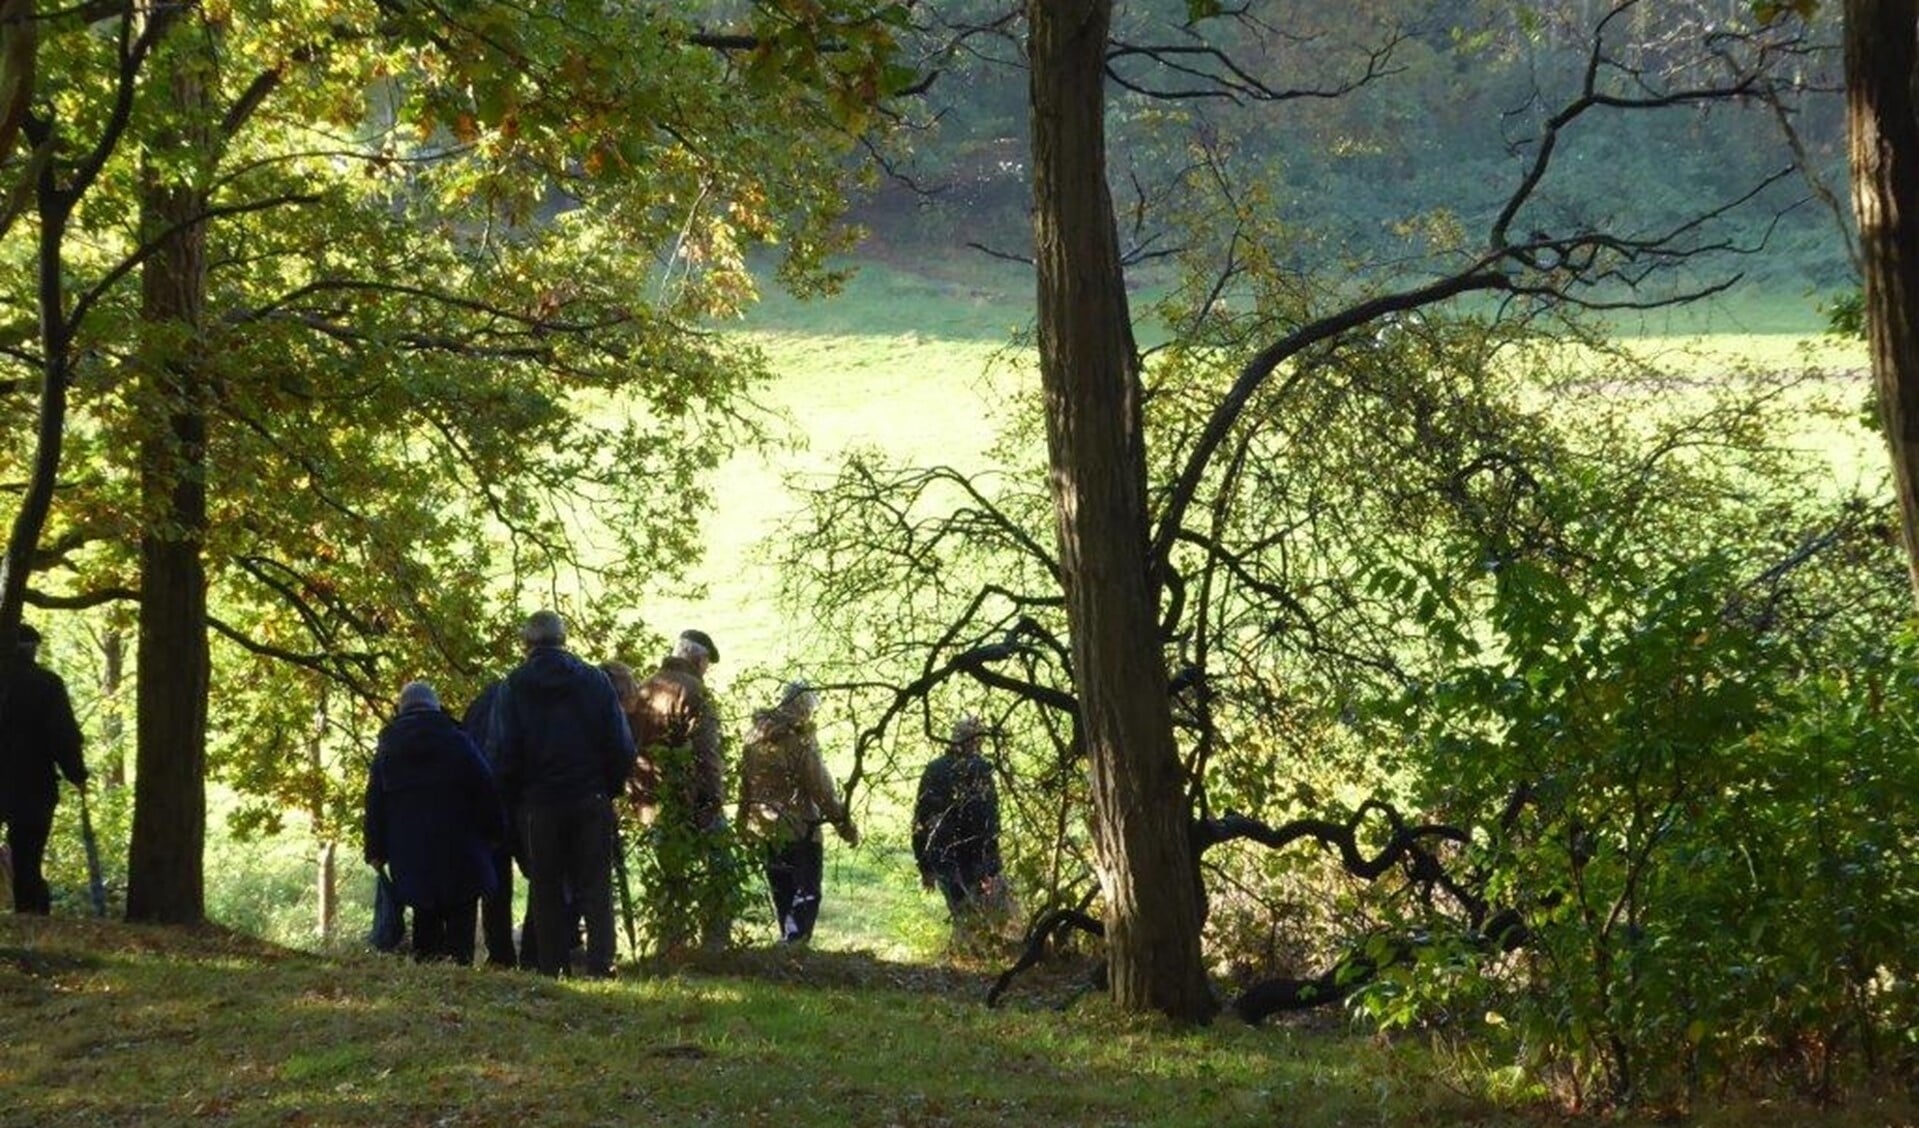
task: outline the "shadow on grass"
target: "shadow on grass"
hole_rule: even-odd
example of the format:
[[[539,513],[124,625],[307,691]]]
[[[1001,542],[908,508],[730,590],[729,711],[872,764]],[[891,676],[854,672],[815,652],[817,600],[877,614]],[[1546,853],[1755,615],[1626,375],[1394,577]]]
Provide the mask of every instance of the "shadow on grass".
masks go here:
[[[950,952],[937,963],[903,962],[862,950],[824,950],[793,946],[735,949],[720,953],[695,955],[679,960],[647,960],[628,968],[645,976],[685,973],[738,978],[799,988],[897,992],[938,997],[958,1003],[982,1006],[993,980],[1017,957],[1017,949],[1008,943],[1003,949]],[[1022,975],[1017,990],[1008,996],[1007,1004],[1024,1009],[1061,1009],[1088,995],[1097,961],[1087,955],[1067,953],[1043,962]]]
[[[425,965],[370,954],[335,959],[295,953],[213,930],[164,930],[63,921],[0,923],[0,1053],[0,1124],[129,1123],[419,1124],[776,1123],[785,1124],[1272,1123],[1274,1094],[1296,1085],[1374,1094],[1349,1053],[1335,1061],[1244,1030],[1221,1038],[1087,1016],[987,1011],[979,1002],[989,974],[983,967],[911,967],[858,953],[760,949],[633,969],[616,982],[550,981],[524,974]]]

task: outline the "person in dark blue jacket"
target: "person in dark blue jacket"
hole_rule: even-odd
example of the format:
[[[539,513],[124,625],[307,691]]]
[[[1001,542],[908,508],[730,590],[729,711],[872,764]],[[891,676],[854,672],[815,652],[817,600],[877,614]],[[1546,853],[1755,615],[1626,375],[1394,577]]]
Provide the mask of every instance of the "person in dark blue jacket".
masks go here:
[[[18,652],[8,684],[0,688],[0,821],[6,824],[6,839],[13,866],[14,912],[47,915],[51,907],[51,893],[43,874],[43,858],[58,800],[56,770],[77,787],[83,787],[89,775],[82,756],[82,738],[64,682],[58,675],[36,663],[40,634],[24,622],[18,629]]]
[[[517,965],[513,927],[513,880],[514,865],[511,833],[503,835],[492,856],[497,886],[481,899],[480,924],[486,950],[486,963],[489,967],[512,968]],[[468,706],[462,718],[461,728],[482,752],[490,770],[497,778],[498,766],[492,758],[495,752],[488,739],[494,707],[504,682],[502,678],[488,684]],[[507,827],[514,825],[513,813],[506,813]]]
[[[413,910],[413,953],[417,961],[443,959],[466,965],[472,964],[478,900],[496,887],[492,855],[505,830],[498,792],[478,749],[451,715],[444,711],[431,685],[415,680],[402,689],[395,717],[381,731],[367,786],[365,802],[365,857],[370,866],[388,866],[401,903]]]
[[[611,976],[614,952],[612,872],[616,830],[613,799],[636,763],[635,745],[615,690],[605,673],[563,649],[566,638],[564,622],[555,612],[541,610],[530,617],[521,633],[527,657],[507,678],[496,702],[489,741],[496,749],[503,795],[516,814],[541,974],[557,976],[567,964],[566,945],[545,940],[566,935],[572,923],[567,894],[587,924],[586,973],[597,978]]]

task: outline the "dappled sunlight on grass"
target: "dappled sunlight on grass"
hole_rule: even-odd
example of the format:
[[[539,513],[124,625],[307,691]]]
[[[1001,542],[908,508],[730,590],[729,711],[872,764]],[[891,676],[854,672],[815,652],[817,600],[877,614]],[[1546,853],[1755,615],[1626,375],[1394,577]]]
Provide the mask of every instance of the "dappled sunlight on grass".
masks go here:
[[[986,971],[890,961],[859,953],[765,947],[700,957],[672,967],[626,968],[614,983],[543,980],[520,974],[413,964],[393,957],[288,958],[259,945],[235,951],[225,935],[11,919],[0,922],[0,1075],[11,1096],[0,1112],[4,1124],[221,1122],[349,1125],[451,1123],[1103,1124],[1520,1125],[1556,1120],[1524,1105],[1504,1105],[1447,1083],[1417,1039],[1379,1040],[1320,1025],[1249,1028],[1227,1020],[1199,1031],[1115,1013],[1101,997],[1083,996],[1063,1013],[1034,993],[1000,1011],[981,1006]],[[1805,1124],[1852,1124],[1820,1114]]]

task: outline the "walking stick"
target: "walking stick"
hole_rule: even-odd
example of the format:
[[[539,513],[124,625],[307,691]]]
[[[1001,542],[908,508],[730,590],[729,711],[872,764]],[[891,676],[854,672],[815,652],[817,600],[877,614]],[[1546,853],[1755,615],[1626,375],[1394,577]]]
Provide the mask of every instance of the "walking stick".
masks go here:
[[[639,952],[636,935],[636,922],[625,851],[625,838],[620,832],[616,814],[614,837],[614,863],[620,896],[624,928],[630,952],[637,960]]]
[[[78,785],[79,798],[80,826],[89,877],[89,891],[95,917],[104,919],[107,915],[107,897],[97,839],[92,826],[86,788],[82,785]]]

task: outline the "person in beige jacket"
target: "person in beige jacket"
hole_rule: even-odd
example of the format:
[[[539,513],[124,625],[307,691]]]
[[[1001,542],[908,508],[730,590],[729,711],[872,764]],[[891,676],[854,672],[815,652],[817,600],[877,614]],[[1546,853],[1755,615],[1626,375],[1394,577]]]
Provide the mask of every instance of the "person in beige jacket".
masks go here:
[[[745,742],[738,819],[743,833],[760,847],[783,944],[804,944],[810,940],[820,907],[823,879],[823,846],[819,826],[830,822],[847,845],[858,845],[859,834],[842,802],[817,744],[813,718],[819,700],[805,681],[787,682],[776,707],[756,713]]]

